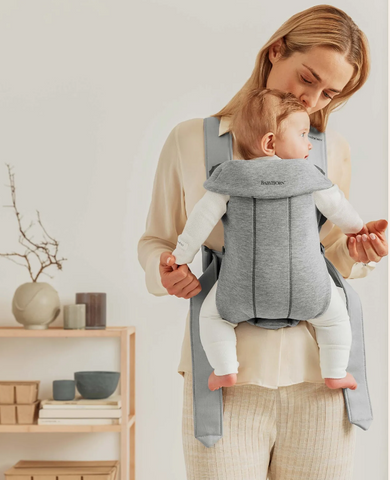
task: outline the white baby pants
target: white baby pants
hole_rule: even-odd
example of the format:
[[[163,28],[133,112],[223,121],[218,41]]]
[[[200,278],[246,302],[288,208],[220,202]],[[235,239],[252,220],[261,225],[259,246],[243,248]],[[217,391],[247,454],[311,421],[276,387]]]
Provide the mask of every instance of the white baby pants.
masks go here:
[[[349,359],[352,336],[350,321],[346,306],[344,292],[337,288],[333,280],[329,274],[331,285],[331,299],[328,309],[320,316],[314,319],[307,320],[315,328],[317,340],[320,351],[320,365],[322,378],[345,378]],[[237,325],[221,318],[216,307],[216,299],[217,281],[213,286],[203,302],[200,312],[200,338],[208,360],[214,371],[215,375],[220,376],[238,372],[239,363],[237,359],[236,346],[236,337],[234,329]]]

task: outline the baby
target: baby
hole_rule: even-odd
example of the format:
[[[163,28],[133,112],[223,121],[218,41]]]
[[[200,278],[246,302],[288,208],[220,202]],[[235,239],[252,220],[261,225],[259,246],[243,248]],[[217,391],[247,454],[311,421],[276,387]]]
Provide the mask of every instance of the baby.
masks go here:
[[[307,159],[312,146],[308,138],[310,127],[310,119],[305,107],[291,94],[269,89],[249,91],[241,106],[231,120],[231,130],[239,153],[246,161],[266,159]],[[315,329],[320,352],[320,364],[322,377],[329,388],[345,388],[356,389],[357,384],[353,376],[345,371],[348,365],[352,336],[348,312],[344,301],[330,274],[331,296],[329,307],[324,313],[309,321]],[[208,360],[214,370],[207,381],[210,390],[234,385],[237,381],[238,365],[236,347],[235,324],[221,317],[216,306],[217,281],[204,300],[199,314],[200,338]],[[200,247],[208,237],[217,223],[226,212],[230,196],[207,190],[191,212],[182,233],[178,238],[176,249],[172,253],[176,265],[191,263]],[[330,221],[339,226],[345,234],[356,235],[365,231],[364,223],[337,185],[333,184],[330,188],[313,192],[315,205]]]

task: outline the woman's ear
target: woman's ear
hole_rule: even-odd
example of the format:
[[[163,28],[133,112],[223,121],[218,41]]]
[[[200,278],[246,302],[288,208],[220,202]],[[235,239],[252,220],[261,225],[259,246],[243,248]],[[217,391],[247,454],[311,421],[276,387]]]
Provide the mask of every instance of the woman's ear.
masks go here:
[[[283,38],[280,39],[276,41],[269,47],[268,54],[269,59],[272,64],[276,61],[278,61],[281,56],[281,47],[283,43]]]

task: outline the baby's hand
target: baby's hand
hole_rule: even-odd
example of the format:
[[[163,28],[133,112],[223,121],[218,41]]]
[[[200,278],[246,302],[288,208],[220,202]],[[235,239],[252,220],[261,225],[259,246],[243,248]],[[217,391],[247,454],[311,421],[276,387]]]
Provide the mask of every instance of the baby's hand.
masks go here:
[[[349,237],[355,237],[358,235],[368,234],[369,232],[368,228],[367,227],[365,223],[362,228],[359,232],[355,233],[347,233],[346,235]]]

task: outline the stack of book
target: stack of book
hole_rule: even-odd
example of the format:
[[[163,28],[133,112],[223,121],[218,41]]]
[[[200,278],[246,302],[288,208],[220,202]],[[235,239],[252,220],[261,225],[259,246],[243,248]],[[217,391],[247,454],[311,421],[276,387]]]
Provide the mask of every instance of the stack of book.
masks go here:
[[[41,407],[39,411],[38,425],[113,425],[121,424],[121,400],[120,395],[113,396],[106,399],[98,400],[91,400],[85,399],[79,396],[70,401],[56,401],[52,399],[47,399],[41,400]]]

